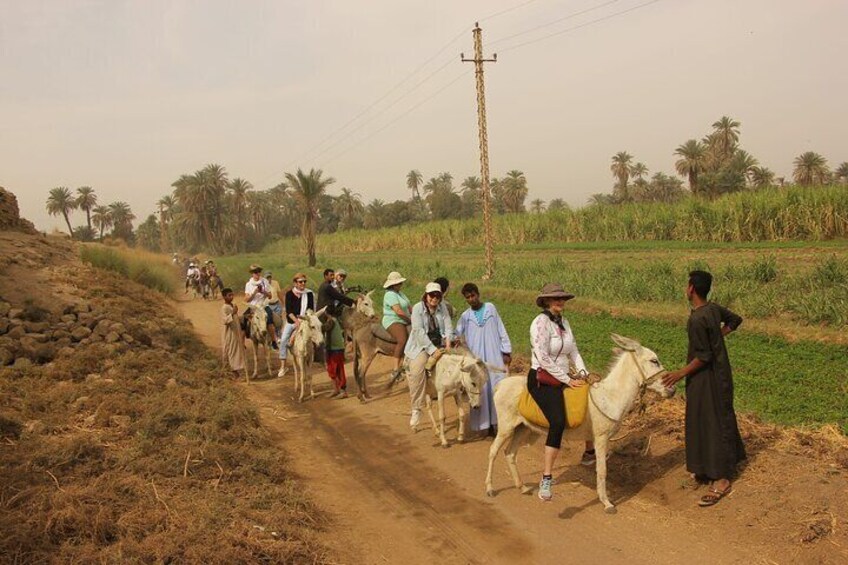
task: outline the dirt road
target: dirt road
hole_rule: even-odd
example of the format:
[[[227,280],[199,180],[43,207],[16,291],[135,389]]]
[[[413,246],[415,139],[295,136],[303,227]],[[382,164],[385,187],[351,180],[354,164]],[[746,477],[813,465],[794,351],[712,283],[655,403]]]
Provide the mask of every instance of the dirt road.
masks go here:
[[[714,508],[700,510],[694,503],[701,494],[683,486],[686,476],[679,433],[653,437],[647,455],[623,449],[611,457],[608,487],[619,512],[611,516],[604,513],[594,491],[594,469],[575,465],[582,449],[576,443],[567,446],[556,474],[554,502],[544,504],[535,496],[523,496],[511,487],[504,460],[498,459],[495,474],[496,498],[486,498],[483,484],[490,439],[480,439],[442,450],[429,427],[415,435],[408,430],[409,404],[405,385],[364,405],[353,398],[338,401],[327,399],[332,387],[321,366],[312,367],[318,398],[299,405],[293,398],[293,377],[267,379],[262,361],[259,380],[246,387],[251,400],[258,405],[263,422],[290,455],[309,497],[334,516],[335,524],[324,537],[342,563],[551,563],[588,562],[611,563],[838,563],[847,560],[845,538],[834,528],[827,538],[803,544],[799,539],[806,527],[805,518],[822,510],[836,522],[847,483],[844,471],[811,478],[808,473],[787,474],[785,487],[777,491],[764,477],[776,466],[786,466],[780,454],[762,452],[755,458],[729,498]],[[176,303],[211,349],[219,349],[218,303],[180,300]],[[520,451],[520,464],[525,482],[534,482],[540,474],[541,450],[539,445]],[[379,362],[372,366],[371,391],[384,391],[388,365]],[[796,488],[815,478],[817,490],[793,497]],[[791,514],[785,508],[791,503],[800,507]],[[457,433],[452,426],[449,439]]]

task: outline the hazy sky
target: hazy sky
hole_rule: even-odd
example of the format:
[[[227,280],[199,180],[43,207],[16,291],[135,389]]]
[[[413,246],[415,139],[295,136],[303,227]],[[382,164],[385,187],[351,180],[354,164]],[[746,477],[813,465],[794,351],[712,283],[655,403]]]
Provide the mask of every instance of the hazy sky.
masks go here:
[[[405,173],[415,167],[429,177],[449,170],[457,180],[479,174],[473,65],[459,62],[459,52],[472,53],[471,28],[480,19],[487,53],[499,52],[498,62],[485,67],[492,176],[520,168],[528,178],[531,198],[563,198],[572,205],[582,205],[591,193],[611,190],[609,160],[616,151],[627,150],[652,170],[673,173],[673,149],[690,138],[703,136],[718,117],[727,114],[742,122],[742,146],[779,175],[790,175],[793,157],[808,149],[822,153],[832,165],[848,160],[848,121],[845,110],[848,3],[844,0],[662,0],[595,23],[590,22],[645,4],[648,0],[524,0],[74,1],[0,0],[0,184],[17,194],[23,214],[45,230],[61,224],[43,210],[50,187],[91,185],[104,203],[125,199],[142,220],[177,177],[214,162],[263,189],[274,185],[288,169],[317,166],[338,180],[331,193],[348,186],[368,200],[406,198]],[[428,61],[427,65],[349,126],[316,149],[310,150]],[[521,44],[570,28],[567,32],[525,46]],[[508,37],[541,25],[535,32]]]

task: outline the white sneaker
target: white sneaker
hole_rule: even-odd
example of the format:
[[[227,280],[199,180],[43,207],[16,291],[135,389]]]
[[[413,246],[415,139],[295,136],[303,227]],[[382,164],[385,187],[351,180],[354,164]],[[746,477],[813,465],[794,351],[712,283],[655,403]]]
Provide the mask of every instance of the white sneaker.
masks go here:
[[[414,428],[420,423],[421,417],[421,411],[418,409],[413,409],[412,411],[409,425]]]
[[[280,377],[280,378],[285,376],[288,372],[288,367],[284,365],[285,366],[282,366],[278,372],[277,376]]]

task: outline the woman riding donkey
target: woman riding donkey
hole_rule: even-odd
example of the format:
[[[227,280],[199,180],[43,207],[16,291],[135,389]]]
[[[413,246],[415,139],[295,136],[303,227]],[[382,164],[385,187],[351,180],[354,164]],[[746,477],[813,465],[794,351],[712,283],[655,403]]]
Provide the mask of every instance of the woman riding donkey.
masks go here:
[[[427,284],[421,300],[413,307],[411,317],[411,331],[405,349],[405,354],[409,367],[408,381],[412,412],[411,410],[410,428],[416,429],[426,402],[426,371],[432,369],[443,350],[450,350],[453,337],[452,321],[442,301],[442,290],[438,283],[432,282]]]
[[[574,298],[573,294],[566,292],[560,284],[551,283],[544,285],[535,302],[543,310],[531,323],[530,331],[532,354],[531,368],[527,380],[528,391],[545,416],[550,425],[547,436],[544,453],[544,468],[538,494],[540,500],[549,501],[552,497],[552,477],[553,467],[559,454],[566,423],[566,416],[562,390],[564,386],[575,388],[585,386],[586,366],[579,352],[574,335],[568,322],[562,316],[565,302]],[[596,461],[593,443],[587,441],[581,464],[590,465]]]
[[[245,301],[251,306],[256,308],[261,307],[264,309],[267,317],[267,327],[268,331],[272,336],[276,336],[276,331],[273,321],[273,316],[271,308],[267,305],[267,301],[271,296],[271,290],[268,281],[262,277],[262,267],[256,264],[252,264],[249,268],[251,277],[247,282],[245,286]],[[249,332],[249,317],[247,312],[243,318],[243,328],[247,336]],[[272,339],[272,346],[275,345]]]
[[[306,288],[307,278],[304,273],[296,273],[292,280],[294,285],[292,289],[287,292],[284,297],[286,318],[279,344],[279,354],[281,361],[281,366],[278,373],[278,377],[282,377],[288,372],[287,361],[287,349],[296,329],[300,326],[302,317],[306,315],[307,311],[315,311],[315,295],[310,289]]]

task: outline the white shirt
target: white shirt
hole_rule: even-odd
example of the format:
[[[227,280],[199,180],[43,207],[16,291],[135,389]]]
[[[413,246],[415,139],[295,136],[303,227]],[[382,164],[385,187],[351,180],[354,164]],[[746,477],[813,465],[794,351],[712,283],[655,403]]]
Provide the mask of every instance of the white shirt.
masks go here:
[[[195,267],[190,267],[187,272],[187,277],[196,277],[200,275],[200,271],[199,268]]]
[[[569,365],[573,364],[578,371],[586,371],[586,366],[577,348],[574,335],[566,319],[562,319],[564,331],[545,314],[541,313],[531,323],[530,331],[532,354],[531,367],[536,370],[543,368],[554,377],[566,384],[571,380],[568,376]]]
[[[245,286],[245,297],[249,304],[255,306],[260,306],[264,305],[267,299],[266,294],[258,293],[251,299],[247,300],[254,292],[257,287],[261,288],[263,292],[271,293],[270,285],[267,280],[263,278],[256,280],[252,278],[248,280]]]

